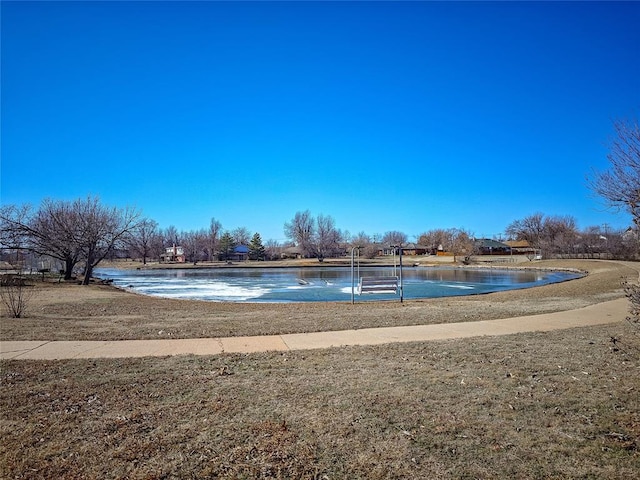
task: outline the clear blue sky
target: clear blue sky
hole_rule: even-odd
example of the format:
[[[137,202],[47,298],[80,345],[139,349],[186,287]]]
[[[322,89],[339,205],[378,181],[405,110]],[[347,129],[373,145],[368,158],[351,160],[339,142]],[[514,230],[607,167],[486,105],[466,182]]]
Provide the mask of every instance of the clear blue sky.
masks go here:
[[[411,238],[433,228],[464,228],[479,236],[499,235],[511,221],[536,213],[574,216],[581,228],[596,225],[623,228],[630,224],[628,215],[610,212],[587,188],[585,179],[592,169],[607,169],[606,153],[614,119],[637,117],[640,106],[640,2],[587,2],[445,2],[177,2],[2,2],[1,200],[3,204],[39,203],[45,197],[70,200],[92,194],[112,206],[136,206],[163,227],[173,225],[180,230],[206,228],[213,216],[228,230],[243,226],[267,239],[284,240],[283,226],[298,210],[333,216],[339,229],[374,234],[399,229]]]

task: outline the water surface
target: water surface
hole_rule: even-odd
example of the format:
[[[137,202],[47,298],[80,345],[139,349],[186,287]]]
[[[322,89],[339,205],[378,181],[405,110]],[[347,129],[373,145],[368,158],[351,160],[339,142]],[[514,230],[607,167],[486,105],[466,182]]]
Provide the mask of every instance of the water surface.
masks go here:
[[[113,280],[115,285],[143,294],[169,298],[240,302],[272,302],[350,301],[352,293],[351,267],[314,267],[310,268],[229,268],[125,270],[102,268],[96,270],[95,275],[100,278]],[[578,274],[566,272],[554,272],[530,270],[470,269],[447,267],[404,267],[403,272],[403,295],[405,299],[427,298],[478,294],[531,287],[578,278]],[[394,274],[394,267],[359,267],[359,276],[389,276]],[[391,294],[364,294],[359,296],[356,289],[355,301],[374,300],[391,300],[400,296]],[[356,287],[358,281],[358,269],[354,275]]]

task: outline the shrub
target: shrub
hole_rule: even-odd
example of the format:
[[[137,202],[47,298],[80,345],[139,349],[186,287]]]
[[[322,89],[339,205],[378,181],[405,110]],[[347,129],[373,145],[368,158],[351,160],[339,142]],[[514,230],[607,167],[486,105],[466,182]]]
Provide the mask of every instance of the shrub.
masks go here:
[[[10,316],[14,318],[20,318],[24,315],[28,305],[34,293],[34,287],[26,284],[24,277],[4,275],[0,282],[0,298],[7,308]]]

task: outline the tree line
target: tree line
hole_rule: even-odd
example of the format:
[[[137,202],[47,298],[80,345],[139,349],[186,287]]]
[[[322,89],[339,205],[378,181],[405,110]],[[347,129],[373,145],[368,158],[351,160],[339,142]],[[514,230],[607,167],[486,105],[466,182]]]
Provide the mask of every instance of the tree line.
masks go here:
[[[140,258],[145,265],[150,258],[156,260],[171,247],[179,246],[184,250],[186,258],[189,262],[224,260],[229,259],[237,245],[248,245],[250,259],[261,260],[266,259],[266,250],[259,233],[252,234],[244,227],[229,231],[223,231],[220,222],[212,218],[208,229],[179,231],[173,226],[161,229],[156,221],[142,216],[140,211],[132,207],[120,208],[104,205],[98,197],[88,197],[70,201],[45,199],[37,209],[27,205],[3,205],[0,209],[0,246],[4,251],[19,255],[24,252],[30,252],[40,257],[47,257],[58,261],[65,279],[70,280],[80,266],[85,283],[89,282],[94,268],[104,259],[119,256]],[[5,254],[11,262],[11,253]]]
[[[325,258],[344,256],[351,248],[357,247],[361,256],[372,258],[377,256],[382,248],[406,247],[409,241],[408,235],[399,231],[370,235],[364,232],[353,235],[339,229],[331,216],[322,214],[314,217],[309,210],[298,212],[282,227],[288,242],[281,244],[271,239],[264,243],[259,232],[251,233],[245,226],[225,231],[218,220],[212,218],[207,229],[179,231],[172,225],[162,230],[156,221],[143,217],[140,211],[130,207],[122,208],[106,206],[96,196],[70,201],[45,199],[37,210],[27,206],[6,205],[0,208],[0,245],[8,256],[27,251],[39,256],[58,260],[65,279],[71,279],[77,269],[81,269],[85,284],[90,280],[94,268],[104,259],[119,256],[141,259],[144,264],[149,260],[158,260],[163,253],[175,246],[181,246],[187,261],[195,264],[201,261],[224,261],[232,258],[236,245],[246,246],[250,260],[278,260],[286,247],[297,246],[296,254],[321,261]],[[603,253],[616,258],[634,258],[638,251],[638,238],[634,233],[608,231],[595,226],[579,231],[575,218],[568,216],[546,216],[540,212],[510,223],[505,230],[506,239],[526,240],[531,247],[542,252],[547,256],[589,256]],[[428,230],[417,236],[414,242],[429,252],[445,251],[466,261],[478,253],[478,243],[472,232],[456,228]]]
[[[248,246],[248,258],[255,260],[273,260],[280,257],[285,247],[296,246],[300,255],[321,261],[325,258],[344,255],[349,248],[358,247],[361,255],[372,257],[377,255],[381,246],[406,246],[409,238],[404,232],[395,231],[370,235],[364,232],[353,235],[338,228],[332,216],[323,214],[314,217],[309,210],[296,212],[293,218],[284,224],[283,229],[287,242],[282,244],[274,240],[263,241],[258,231],[252,234],[245,226],[225,231],[218,220],[211,218],[208,228],[180,232],[173,226],[161,229],[156,221],[143,217],[140,210],[130,207],[121,208],[104,205],[99,198],[90,196],[72,201],[45,199],[37,209],[27,205],[5,205],[0,208],[0,246],[7,255],[24,251],[59,261],[65,279],[70,279],[80,266],[86,284],[93,270],[102,260],[121,254],[142,260],[157,259],[172,246],[182,246],[188,262],[223,260],[230,259],[238,245]],[[636,258],[638,251],[638,230],[640,224],[640,129],[636,122],[615,122],[616,134],[608,155],[610,170],[603,172],[593,172],[588,181],[589,187],[612,207],[627,211],[631,216],[636,227],[622,233],[595,226],[579,231],[575,218],[568,216],[547,216],[539,212],[512,222],[504,229],[506,239],[527,241],[529,245],[545,255],[576,256],[603,253],[616,258]],[[477,243],[472,232],[457,228],[429,230],[416,236],[415,242],[430,251],[442,250],[467,258],[477,253]]]

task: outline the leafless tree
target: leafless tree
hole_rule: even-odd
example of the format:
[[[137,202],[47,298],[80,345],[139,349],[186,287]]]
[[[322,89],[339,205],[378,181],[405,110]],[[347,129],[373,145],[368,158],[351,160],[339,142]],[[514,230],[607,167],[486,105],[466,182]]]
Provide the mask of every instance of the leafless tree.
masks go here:
[[[184,249],[187,259],[195,265],[196,265],[198,261],[202,259],[208,242],[208,232],[204,230],[194,230],[186,232],[182,232],[180,236],[182,240],[182,245]]]
[[[316,231],[314,236],[316,251],[318,258],[321,262],[326,257],[334,256],[339,252],[341,239],[341,235],[339,231],[335,226],[335,220],[330,216],[320,214],[316,220]]]
[[[265,256],[267,260],[275,260],[280,258],[282,253],[283,247],[277,240],[270,239],[265,242]]]
[[[515,240],[526,240],[532,248],[539,249],[543,235],[544,227],[544,215],[541,213],[536,213],[521,220],[516,220],[507,226],[505,232],[508,237]]]
[[[579,238],[576,221],[572,216],[553,216],[547,217],[540,213],[536,213],[521,220],[517,220],[511,223],[507,228],[505,232],[508,237],[515,240],[526,240],[532,248],[543,251],[545,255],[556,254],[573,254],[579,242]]]
[[[22,260],[21,252],[28,248],[29,239],[26,227],[29,218],[32,213],[30,205],[19,206],[11,205],[4,205],[0,207],[0,248],[7,251],[9,261],[17,268],[21,267],[20,263]]]
[[[169,247],[178,246],[181,244],[181,240],[180,235],[178,231],[175,226],[171,225],[162,231],[163,243],[165,247]]]
[[[209,261],[214,261],[218,247],[220,236],[222,229],[222,225],[219,221],[214,218],[211,218],[210,225],[208,233],[206,249]]]
[[[455,263],[458,257],[462,256],[465,263],[469,263],[471,257],[477,253],[476,243],[472,234],[462,229],[449,229],[451,245],[448,250],[453,254]]]
[[[373,242],[370,236],[364,232],[360,232],[351,238],[351,247],[362,247],[359,254],[366,258],[375,258],[378,254],[378,245]]]
[[[588,180],[589,187],[606,201],[609,206],[618,209],[623,209],[630,213],[637,229],[640,229],[640,127],[637,120],[631,121],[614,121],[615,137],[611,143],[607,157],[610,164],[610,169],[603,172],[594,172]]]
[[[634,231],[620,231],[607,229],[603,231],[600,226],[591,226],[578,234],[579,253],[589,258],[611,258],[633,260],[638,250],[638,241]]]
[[[611,143],[607,157],[611,168],[604,172],[594,172],[588,180],[589,187],[607,203],[611,208],[626,210],[631,216],[636,228],[636,232],[630,239],[633,244],[632,249],[634,256],[638,251],[638,239],[637,235],[640,231],[640,128],[637,119],[630,121],[614,121],[615,136]],[[635,329],[636,336],[640,331],[639,325],[640,311],[640,286],[626,282],[624,285],[626,294],[631,303],[631,316],[626,318]],[[640,349],[636,344],[635,349]]]
[[[79,222],[77,215],[70,202],[58,201],[45,199],[38,210],[34,211],[28,206],[17,207],[13,206],[3,207],[2,214],[3,240],[20,241],[21,245],[14,245],[14,248],[22,246],[38,255],[47,256],[61,261],[64,265],[64,277],[67,281],[72,277],[74,269],[82,257],[82,253],[79,241],[80,237],[77,230]]]
[[[302,212],[297,212],[291,222],[285,223],[284,228],[285,235],[299,247],[301,248],[304,256],[309,257],[317,257],[321,262],[326,257],[338,254],[342,240],[342,233],[336,228],[334,219],[330,216],[321,214],[315,219],[311,214],[309,210]]]
[[[140,214],[136,209],[127,207],[123,209],[102,205],[97,197],[88,197],[84,199],[78,199],[71,204],[71,208],[77,223],[76,227],[77,243],[80,247],[81,253],[85,266],[83,285],[87,285],[91,278],[94,268],[116,248],[121,245],[124,240],[138,225]]]
[[[543,229],[541,241],[541,248],[547,251],[558,254],[570,254],[574,253],[575,248],[578,243],[578,233],[576,219],[570,216],[553,216],[551,217],[546,217],[543,222]]]
[[[402,232],[396,231],[388,231],[383,235],[382,239],[382,243],[386,246],[390,246],[394,245],[398,246],[402,246],[406,244],[408,240],[408,238],[406,234]]]
[[[138,223],[137,227],[133,229],[128,241],[130,246],[133,251],[142,258],[144,266],[147,262],[147,259],[152,256],[156,251],[159,234],[158,225],[154,220],[148,219],[144,219]]]
[[[252,235],[248,229],[244,227],[239,227],[230,232],[237,246],[238,245],[247,245],[250,243]]]
[[[428,248],[432,252],[436,252],[439,250],[443,250],[448,251],[452,242],[451,230],[439,229],[434,229],[421,234],[418,238],[418,243]]]
[[[89,282],[94,267],[117,247],[121,246],[137,225],[140,213],[130,208],[121,209],[104,206],[97,197],[88,197],[70,202],[45,199],[37,211],[21,208],[7,208],[2,210],[2,221],[14,234],[26,239],[26,245],[29,250],[39,255],[46,256],[62,261],[65,266],[65,279],[71,278],[74,267],[82,261],[85,267],[85,284]]]
[[[309,210],[302,212],[296,212],[293,219],[289,222],[285,223],[284,228],[285,236],[292,241],[302,249],[303,255],[310,257],[315,256],[315,249],[313,244],[314,226],[314,220]]]
[[[207,250],[208,238],[208,233],[206,229],[200,229],[196,231],[196,240],[198,255],[198,260],[203,260],[208,258]]]

